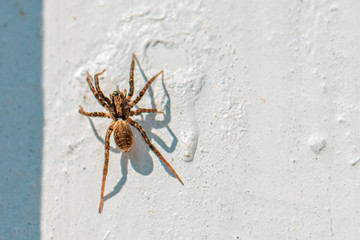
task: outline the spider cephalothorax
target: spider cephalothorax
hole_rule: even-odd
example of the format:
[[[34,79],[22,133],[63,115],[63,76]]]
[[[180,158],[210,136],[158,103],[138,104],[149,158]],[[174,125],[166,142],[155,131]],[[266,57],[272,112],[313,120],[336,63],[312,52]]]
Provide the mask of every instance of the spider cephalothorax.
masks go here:
[[[102,72],[95,74],[95,89],[92,83],[92,79],[89,73],[87,71],[87,81],[95,97],[103,107],[107,109],[109,113],[99,112],[85,112],[83,108],[80,106],[79,112],[85,116],[94,117],[105,117],[110,118],[113,120],[106,133],[105,140],[105,159],[101,192],[101,197],[99,211],[101,213],[103,206],[105,185],[108,168],[110,144],[110,137],[113,131],[114,133],[114,138],[115,142],[120,149],[125,152],[129,152],[133,143],[133,135],[130,126],[131,125],[139,131],[147,144],[167,167],[168,167],[183,185],[183,182],[175,171],[156,148],[152,144],[143,128],[136,122],[129,117],[143,113],[164,113],[153,109],[139,108],[135,111],[131,110],[134,105],[138,103],[153,81],[160,75],[165,76],[162,70],[150,80],[139,93],[135,100],[131,101],[134,91],[134,70],[136,57],[133,53],[133,56],[130,71],[130,77],[129,81],[130,87],[128,95],[126,89],[122,92],[118,90],[110,94],[110,98],[106,97],[100,89],[99,80],[99,76],[105,72],[105,68]]]
[[[130,102],[126,97],[126,90],[124,90],[124,93],[118,90],[110,94],[111,102],[109,109],[110,116],[115,120],[119,118],[126,120],[130,115],[131,110],[132,106],[131,107]]]

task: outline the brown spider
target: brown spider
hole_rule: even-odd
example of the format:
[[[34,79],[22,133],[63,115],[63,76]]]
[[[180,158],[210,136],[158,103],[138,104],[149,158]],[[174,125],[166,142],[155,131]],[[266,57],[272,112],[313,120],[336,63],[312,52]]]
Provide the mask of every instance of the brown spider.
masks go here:
[[[160,159],[172,172],[183,185],[183,182],[175,171],[151,142],[143,128],[136,122],[129,117],[143,113],[164,113],[153,109],[138,108],[135,112],[130,109],[140,101],[142,97],[149,87],[152,82],[161,74],[164,79],[164,72],[161,71],[149,80],[134,101],[130,101],[134,93],[134,75],[135,59],[138,61],[134,53],[133,55],[131,65],[129,82],[130,86],[128,96],[126,89],[122,92],[118,90],[110,94],[110,98],[106,97],[100,89],[99,80],[99,76],[104,73],[106,69],[101,72],[94,75],[95,81],[95,89],[92,83],[92,79],[89,73],[87,71],[87,81],[95,97],[102,106],[108,110],[108,113],[100,112],[85,112],[81,105],[79,111],[79,113],[89,117],[103,117],[112,118],[112,122],[107,130],[105,138],[105,160],[103,174],[101,193],[101,198],[99,208],[99,213],[102,212],[104,201],[104,194],[106,178],[108,170],[110,143],[111,132],[114,132],[114,136],[115,142],[120,149],[125,152],[129,152],[133,143],[133,135],[129,124],[136,128],[142,136],[147,144]]]

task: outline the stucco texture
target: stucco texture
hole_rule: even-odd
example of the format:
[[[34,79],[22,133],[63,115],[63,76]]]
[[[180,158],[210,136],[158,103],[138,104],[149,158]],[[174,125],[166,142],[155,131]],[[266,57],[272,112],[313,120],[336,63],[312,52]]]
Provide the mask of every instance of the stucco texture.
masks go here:
[[[43,135],[41,189],[41,239],[314,239],[357,239],[360,234],[360,164],[356,164],[360,156],[359,66],[360,60],[359,1],[176,1],[43,1],[43,37],[42,80],[44,123]],[[105,192],[106,198],[103,213],[98,213],[104,158],[104,137],[111,120],[106,118],[88,118],[77,113],[80,105],[87,111],[105,111],[92,95],[86,80],[86,70],[93,74],[107,69],[99,81],[106,95],[117,89],[127,89],[132,52],[138,56],[144,75],[137,64],[135,70],[135,94],[159,71],[164,70],[165,80],[157,79],[138,105],[147,108],[155,107],[166,114],[144,114],[134,117],[144,128],[150,139],[183,179],[184,185],[180,184],[149,148],[134,127],[134,145],[129,153],[122,153],[111,138],[110,162]]]

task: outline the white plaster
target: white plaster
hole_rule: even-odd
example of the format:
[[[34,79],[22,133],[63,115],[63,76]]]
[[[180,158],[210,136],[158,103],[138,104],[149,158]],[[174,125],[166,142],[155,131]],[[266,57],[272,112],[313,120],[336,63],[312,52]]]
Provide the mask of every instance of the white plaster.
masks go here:
[[[359,83],[360,47],[358,26],[360,2],[356,1],[174,1],[44,1],[44,36],[43,77],[45,126],[44,134],[41,220],[41,235],[44,239],[357,239],[360,234],[360,180],[360,164],[350,164],[359,158]],[[135,142],[132,150],[126,154],[120,152],[112,141],[106,191],[112,197],[106,200],[102,214],[98,213],[104,153],[104,138],[110,119],[92,119],[96,132],[92,128],[88,119],[77,112],[80,104],[88,111],[103,111],[92,95],[85,79],[86,70],[93,74],[107,68],[101,80],[102,89],[108,94],[118,86],[120,90],[127,88],[132,53],[136,54],[148,79],[163,69],[165,73],[164,83],[159,79],[155,81],[152,88],[138,105],[142,107],[155,107],[166,112],[165,116],[150,114],[135,118],[147,131],[152,141],[183,179],[183,186],[171,175],[134,129]],[[146,82],[136,65],[135,76],[136,94]]]

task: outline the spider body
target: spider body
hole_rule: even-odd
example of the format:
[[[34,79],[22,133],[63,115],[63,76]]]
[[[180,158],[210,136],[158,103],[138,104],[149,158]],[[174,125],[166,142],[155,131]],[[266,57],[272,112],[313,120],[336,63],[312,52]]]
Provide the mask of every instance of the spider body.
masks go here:
[[[114,138],[115,142],[120,149],[125,152],[129,152],[133,144],[133,135],[130,126],[123,120],[119,120],[115,123],[114,128]]]
[[[105,69],[101,72],[94,75],[95,81],[95,88],[92,83],[92,79],[89,73],[87,71],[87,81],[91,90],[98,101],[109,113],[99,112],[86,112],[80,105],[79,113],[89,117],[104,117],[111,118],[112,121],[106,133],[105,140],[105,161],[104,166],[99,211],[101,214],[104,202],[104,194],[106,178],[108,170],[110,143],[110,137],[113,132],[115,142],[120,149],[125,152],[129,152],[133,144],[133,134],[130,125],[131,125],[139,131],[147,144],[160,159],[172,172],[183,185],[183,182],[175,171],[156,148],[150,141],[144,129],[135,121],[130,118],[131,116],[138,115],[142,113],[164,113],[155,109],[138,108],[135,112],[131,110],[134,105],[138,103],[153,81],[160,75],[164,76],[164,72],[162,71],[149,80],[136,98],[131,101],[134,91],[134,69],[136,56],[133,54],[130,71],[130,77],[129,81],[130,87],[128,95],[126,89],[122,92],[118,90],[110,94],[110,98],[106,97],[100,88],[99,81],[99,75],[104,73]]]
[[[110,95],[111,103],[109,106],[109,113],[111,118],[116,122],[114,126],[114,138],[115,142],[120,149],[125,152],[129,152],[133,144],[133,135],[130,126],[125,122],[127,118],[129,118],[131,112],[131,108],[130,101],[126,97],[126,90],[124,90],[124,93],[120,91],[115,91]]]

